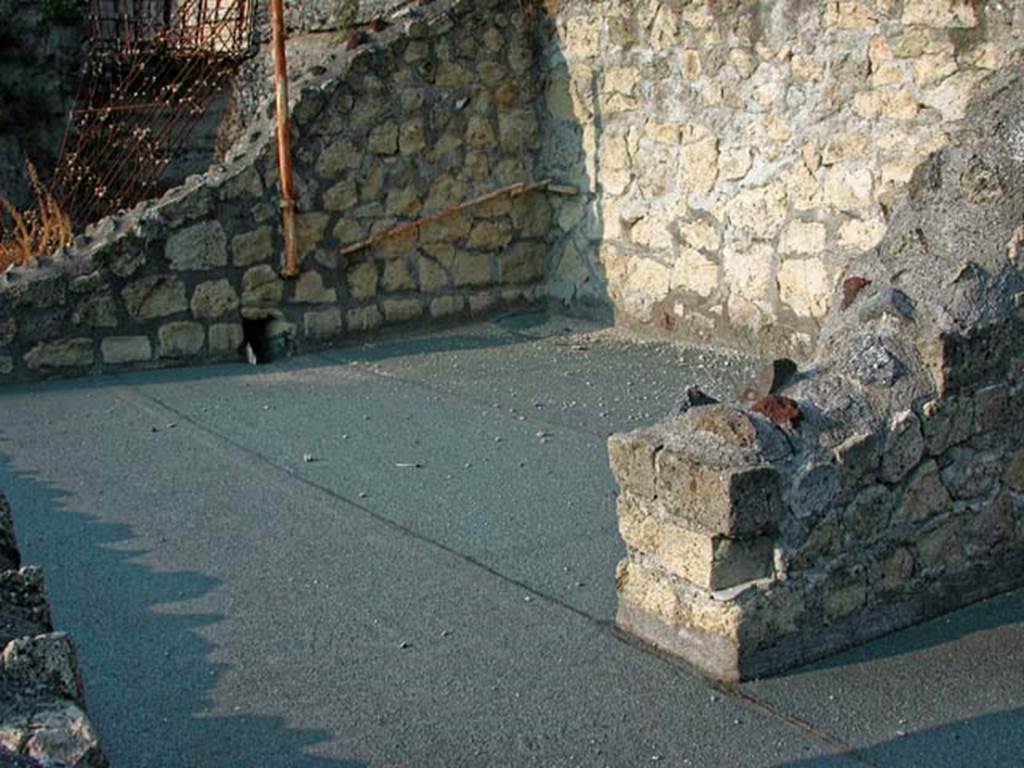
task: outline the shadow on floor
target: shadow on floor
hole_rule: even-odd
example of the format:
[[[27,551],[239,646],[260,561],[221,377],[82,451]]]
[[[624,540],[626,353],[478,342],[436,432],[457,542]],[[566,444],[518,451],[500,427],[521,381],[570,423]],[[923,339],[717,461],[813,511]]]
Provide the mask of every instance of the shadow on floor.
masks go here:
[[[780,674],[779,678],[833,668],[850,666],[913,653],[955,642],[973,634],[985,632],[1000,627],[1019,623],[1024,631],[1024,590],[1017,590],[993,597],[901,630],[804,667]]]
[[[228,716],[203,714],[225,666],[208,660],[215,648],[199,634],[203,629],[222,621],[223,615],[191,611],[187,605],[214,590],[220,582],[196,571],[157,572],[134,561],[146,553],[131,545],[136,536],[128,526],[97,522],[86,509],[78,509],[60,489],[12,467],[8,458],[0,454],[0,483],[13,507],[17,534],[24,562],[43,566],[56,627],[73,634],[85,683],[89,712],[113,766],[195,768],[217,765],[258,765],[262,768],[362,768],[364,762],[326,759],[306,754],[307,750],[332,738],[326,731],[290,728],[282,718],[241,714]],[[75,561],[87,563],[84,573],[61,567],[71,549],[78,551]],[[171,645],[173,652],[158,651]]]
[[[858,751],[847,756],[888,768],[961,768],[966,765],[975,768],[1009,768],[1024,765],[1024,709],[1014,709],[959,721],[937,727],[909,733]],[[847,757],[836,755],[780,764],[774,768],[828,768],[850,765]]]

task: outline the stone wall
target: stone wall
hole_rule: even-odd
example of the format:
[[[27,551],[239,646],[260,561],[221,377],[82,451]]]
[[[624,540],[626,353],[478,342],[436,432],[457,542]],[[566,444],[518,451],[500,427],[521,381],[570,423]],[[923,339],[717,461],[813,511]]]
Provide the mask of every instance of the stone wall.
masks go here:
[[[54,632],[40,568],[22,565],[14,536],[11,509],[0,491],[0,764],[28,768],[57,765],[72,768],[106,768],[108,763],[99,746],[95,732],[84,710],[84,691],[72,640],[66,633]]]
[[[756,402],[696,406],[654,428],[612,438],[609,453],[622,490],[618,521],[629,552],[618,573],[620,627],[693,662],[710,675],[732,681],[776,672],[1024,583],[1024,251],[1024,153],[1024,82],[1009,68],[993,78],[947,146],[912,173],[907,198],[888,213],[889,228],[876,251],[850,262],[846,279],[831,298],[817,353],[808,368],[780,391],[759,391]]]
[[[549,294],[566,305],[612,306],[619,322],[637,327],[664,329],[691,340],[783,351],[806,358],[811,352],[835,288],[851,260],[878,247],[891,227],[891,211],[905,197],[914,171],[956,133],[968,102],[998,70],[1020,66],[1024,37],[1024,5],[963,0],[729,0],[560,0],[548,32],[542,62],[545,72],[544,167],[589,191],[589,197],[560,206],[556,218],[565,236],[549,259]]]
[[[62,252],[36,266],[13,269],[0,278],[0,380],[133,367],[238,359],[245,319],[264,320],[282,348],[309,349],[386,325],[487,313],[500,306],[536,300],[543,273],[551,209],[543,192],[492,200],[342,258],[340,249],[380,232],[508,185],[532,180],[532,157],[541,140],[534,105],[532,31],[517,10],[500,1],[441,0],[407,15],[358,50],[339,50],[331,67],[308,71],[293,84],[294,159],[300,196],[298,222],[302,272],[296,281],[283,281],[278,272],[281,249],[273,128],[268,118],[250,128],[227,162],[157,200],[99,223]]]

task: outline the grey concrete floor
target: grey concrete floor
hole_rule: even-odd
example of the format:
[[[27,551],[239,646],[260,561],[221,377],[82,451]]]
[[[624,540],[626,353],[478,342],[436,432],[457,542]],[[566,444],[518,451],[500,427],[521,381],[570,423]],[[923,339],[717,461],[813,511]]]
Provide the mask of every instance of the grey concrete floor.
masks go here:
[[[141,373],[0,389],[0,485],[10,495],[24,556],[45,567],[56,622],[77,639],[91,709],[114,768],[420,766],[973,766],[1024,766],[1024,592],[1002,596],[785,676],[726,691],[614,632],[614,567],[621,554],[604,438],[612,431],[651,422],[667,412],[689,383],[726,396],[750,376],[752,361],[656,343],[630,343],[616,332],[561,318],[523,316],[419,337],[397,338],[253,368],[238,365]]]

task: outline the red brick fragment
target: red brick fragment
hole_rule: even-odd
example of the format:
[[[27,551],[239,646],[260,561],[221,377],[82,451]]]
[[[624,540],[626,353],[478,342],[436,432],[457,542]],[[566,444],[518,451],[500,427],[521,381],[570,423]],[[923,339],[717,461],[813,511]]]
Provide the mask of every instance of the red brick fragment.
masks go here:
[[[854,302],[861,291],[872,283],[871,280],[861,276],[853,276],[844,280],[842,286],[843,298],[841,304],[841,309],[846,310]]]
[[[798,427],[802,416],[798,403],[792,399],[782,395],[772,394],[761,398],[751,406],[751,410],[763,415],[779,426],[790,426],[794,428]]]

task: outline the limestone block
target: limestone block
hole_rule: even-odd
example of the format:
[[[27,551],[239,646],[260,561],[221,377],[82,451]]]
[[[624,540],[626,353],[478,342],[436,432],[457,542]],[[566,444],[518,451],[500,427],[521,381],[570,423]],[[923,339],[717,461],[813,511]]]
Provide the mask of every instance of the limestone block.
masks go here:
[[[273,229],[268,226],[262,226],[254,230],[236,235],[231,241],[232,263],[236,266],[247,266],[272,259],[278,254],[275,246]]]
[[[765,300],[771,283],[773,270],[774,250],[770,245],[757,243],[743,249],[735,244],[726,244],[723,256],[723,270],[724,282],[730,289],[732,293],[751,301]]]
[[[396,188],[388,191],[385,202],[385,212],[388,217],[398,218],[413,217],[418,214],[422,207],[418,191],[414,185]]]
[[[842,532],[839,513],[833,511],[828,514],[812,528],[802,544],[792,558],[791,566],[793,570],[802,570],[814,568],[820,564],[829,562],[840,552],[842,544]]]
[[[430,304],[430,317],[439,318],[461,313],[465,307],[465,298],[461,296],[452,295],[434,298]]]
[[[472,224],[466,216],[460,213],[430,222],[421,227],[419,234],[423,243],[454,243],[462,240],[471,232]]]
[[[654,259],[638,258],[630,260],[628,265],[629,273],[621,287],[623,303],[627,311],[641,319],[646,319],[656,303],[666,298],[671,288],[672,272],[671,268]]]
[[[879,15],[872,2],[865,0],[840,0],[831,2],[823,3],[824,11],[823,24],[827,26],[853,30],[862,29],[868,29],[875,26],[879,20]]]
[[[478,293],[469,296],[469,308],[471,313],[476,314],[481,314],[489,311],[498,303],[498,297],[491,293]]]
[[[926,402],[922,407],[922,429],[928,452],[932,456],[942,455],[951,447],[967,440],[973,432],[975,408],[973,399],[966,397],[948,397]]]
[[[962,521],[960,518],[953,517],[937,524],[918,539],[915,548],[918,561],[923,569],[934,566],[944,566],[949,567],[961,558],[960,542],[961,538]]]
[[[833,575],[826,584],[823,602],[826,623],[832,623],[863,608],[866,603],[868,596],[866,574],[857,575]]]
[[[883,447],[880,476],[884,481],[892,483],[898,482],[919,464],[925,453],[925,442],[919,418],[911,411],[903,411],[893,416]]]
[[[698,251],[691,248],[682,248],[672,269],[672,273],[670,278],[671,290],[685,290],[696,294],[707,299],[717,288],[719,283],[719,266]]]
[[[270,265],[260,265],[249,268],[244,274],[242,280],[242,305],[263,304],[276,304],[282,300],[284,289],[284,284],[276,271]]]
[[[822,153],[822,163],[827,166],[831,166],[864,157],[868,144],[868,138],[865,134],[857,132],[842,132],[830,137]]]
[[[860,479],[873,474],[879,467],[881,458],[880,453],[881,446],[877,433],[858,433],[848,438],[835,448],[833,452],[837,463],[849,478]]]
[[[154,276],[135,281],[126,285],[122,292],[122,298],[129,314],[135,319],[145,320],[166,316],[189,309],[183,282],[177,276]]]
[[[679,175],[680,189],[683,195],[706,195],[714,188],[719,172],[719,162],[718,141],[716,137],[710,136],[693,143],[685,144],[680,148],[679,161]]]
[[[360,262],[347,270],[347,280],[349,295],[356,300],[363,300],[376,297],[378,282],[378,272],[376,262]]]
[[[989,71],[972,70],[958,73],[947,78],[934,87],[922,92],[921,99],[922,103],[940,112],[945,121],[955,121],[963,118],[971,99],[975,94],[981,82],[991,75]]]
[[[159,354],[160,358],[181,358],[195,356],[202,351],[205,341],[205,330],[202,324],[195,322],[173,322],[161,326],[158,332]]]
[[[327,338],[339,335],[342,327],[342,317],[340,308],[331,308],[320,311],[309,311],[304,314],[304,329],[306,338],[318,339]]]
[[[382,290],[389,293],[415,290],[416,286],[408,264],[405,259],[391,259],[385,262],[381,282]]]
[[[774,237],[784,220],[786,212],[786,189],[780,184],[775,183],[762,187],[744,189],[734,196],[726,205],[725,211],[731,224],[746,230],[756,238],[767,239]]]
[[[234,323],[218,323],[210,326],[208,333],[208,345],[210,354],[214,356],[224,356],[238,353],[244,340],[243,325]]]
[[[739,180],[744,178],[752,167],[753,157],[750,148],[745,146],[722,149],[719,154],[718,169],[720,178],[727,180]]]
[[[318,175],[329,179],[338,178],[346,171],[358,169],[362,165],[363,153],[352,142],[346,139],[336,139],[322,151],[316,162],[316,171]]]
[[[112,328],[117,326],[118,312],[115,300],[109,293],[92,294],[84,298],[77,303],[72,319],[75,324],[96,327]],[[4,335],[0,329],[0,336]]]
[[[553,209],[546,196],[542,194],[530,194],[515,198],[511,205],[512,224],[519,237],[526,238],[545,238],[551,233],[553,216]]]
[[[536,113],[532,110],[506,110],[499,113],[498,118],[498,129],[500,145],[503,149],[509,152],[514,152],[538,148],[540,144],[540,133]]]
[[[323,242],[329,218],[328,214],[319,212],[300,213],[296,217],[296,247],[300,257],[304,257],[314,251]]]
[[[426,128],[423,119],[411,119],[403,122],[400,129],[399,144],[399,150],[402,155],[413,155],[419,153],[426,147],[427,141]]]
[[[652,557],[660,568],[705,589],[724,589],[771,575],[773,568],[773,543],[767,537],[749,541],[738,541],[697,532],[684,526],[680,522],[653,512],[637,500],[623,493],[618,500],[618,519],[620,536],[631,551]]]
[[[152,346],[149,338],[145,336],[132,336],[128,337],[109,337],[102,340],[101,345],[101,353],[104,364],[120,364],[140,362],[149,362],[152,358]]]
[[[791,221],[784,229],[780,240],[779,249],[783,254],[791,255],[795,254],[808,255],[815,255],[824,251],[826,240],[826,229],[824,224],[817,222]]]
[[[420,317],[423,313],[423,307],[418,299],[394,299],[383,301],[382,306],[385,319],[388,323],[396,323],[405,322]]]
[[[843,528],[846,533],[846,545],[852,547],[875,540],[884,535],[890,523],[895,505],[895,498],[893,492],[883,485],[873,485],[865,488],[857,494],[845,509]]]
[[[873,205],[873,175],[870,169],[865,167],[853,167],[846,165],[832,167],[826,178],[824,190],[824,200],[825,204],[838,210],[849,211],[857,211]]]
[[[781,264],[777,277],[780,300],[787,305],[799,316],[819,318],[824,316],[827,312],[832,291],[832,284],[826,267],[821,259],[788,259]]]
[[[974,28],[978,23],[972,3],[968,0],[907,0],[904,6],[902,24],[947,28]]]
[[[881,576],[881,586],[883,590],[891,592],[902,590],[913,574],[915,566],[915,560],[913,552],[905,547],[898,547],[880,561],[879,565]]]
[[[240,305],[239,296],[227,278],[199,284],[194,291],[191,302],[191,310],[194,317],[198,319],[216,319],[237,309]]]
[[[888,229],[886,222],[881,218],[867,220],[851,219],[841,225],[838,232],[840,245],[862,251],[869,251],[878,246],[883,240]]]
[[[701,219],[679,223],[678,228],[680,238],[683,243],[691,248],[712,253],[717,252],[721,244],[721,238],[717,227],[709,221]]]
[[[417,258],[417,272],[420,292],[427,294],[435,294],[448,285],[448,279],[446,273],[436,261],[421,254]]]
[[[484,252],[458,251],[455,256],[451,271],[454,284],[456,287],[489,285],[493,282],[491,258],[491,254]]]
[[[345,211],[354,207],[360,201],[356,181],[350,179],[341,181],[328,188],[323,194],[323,205],[325,210],[335,212]]]
[[[371,130],[367,140],[367,148],[369,152],[378,155],[392,155],[398,153],[398,126],[393,122],[388,121],[377,125]]]
[[[352,309],[346,312],[346,325],[349,330],[355,332],[363,332],[375,329],[382,325],[383,319],[380,311],[377,306],[370,306],[366,307]]]
[[[53,369],[86,368],[92,365],[94,360],[93,341],[88,338],[73,338],[38,345],[29,350],[24,357],[25,363],[30,370]]]
[[[547,253],[547,247],[542,243],[524,241],[516,243],[498,255],[498,281],[503,284],[529,283],[543,278],[545,260]]]
[[[940,477],[938,466],[932,458],[925,462],[910,476],[900,504],[894,515],[895,520],[910,522],[921,522],[938,516],[952,509],[952,500]]]
[[[919,88],[926,88],[939,82],[957,71],[958,67],[954,55],[950,52],[944,53],[925,55],[915,60],[913,69],[915,82]]]
[[[315,271],[307,271],[300,274],[295,284],[293,296],[294,301],[300,303],[333,303],[337,301],[337,294],[334,288],[326,288],[322,274]]]
[[[656,484],[659,500],[667,514],[690,522],[711,533],[733,538],[745,538],[769,529],[777,523],[783,509],[777,472],[769,466],[718,467],[669,448],[664,448],[655,455]]]
[[[470,147],[476,149],[490,149],[496,147],[498,142],[497,136],[493,123],[486,118],[477,116],[474,116],[469,119],[466,131],[465,138],[466,144]]]
[[[668,249],[673,246],[674,241],[671,229],[671,218],[663,212],[654,211],[637,221],[633,226],[630,233],[631,238],[634,243],[642,248],[660,250]]]
[[[84,766],[105,765],[106,760],[101,753],[97,736],[85,712],[76,703],[58,702],[49,707],[33,713],[27,731],[29,735],[22,747],[22,753],[42,764],[51,765]]]
[[[466,243],[468,248],[489,249],[498,249],[506,246],[512,241],[512,231],[511,222],[506,219],[479,221],[473,226]]]
[[[332,232],[335,239],[342,245],[347,245],[355,243],[361,240],[365,237],[365,230],[360,222],[356,220],[348,218],[339,219]]]
[[[946,487],[953,499],[963,500],[988,496],[998,485],[1003,469],[1001,458],[998,454],[987,452],[976,453],[970,450],[956,448],[949,453],[953,460],[944,466],[940,473],[943,485]]]
[[[172,269],[181,271],[192,270],[204,270],[227,265],[227,240],[222,225],[217,221],[205,221],[183,229],[169,236],[165,245],[165,256]]]

